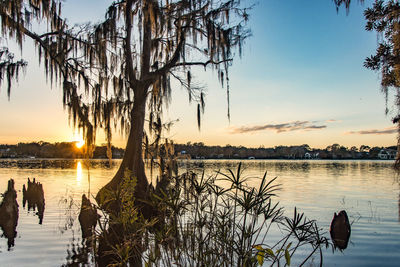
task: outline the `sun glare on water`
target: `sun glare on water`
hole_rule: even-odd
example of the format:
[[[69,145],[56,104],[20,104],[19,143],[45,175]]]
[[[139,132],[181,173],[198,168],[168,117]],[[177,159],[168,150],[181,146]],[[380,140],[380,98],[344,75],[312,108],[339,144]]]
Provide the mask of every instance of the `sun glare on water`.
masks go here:
[[[83,176],[82,166],[81,162],[77,162],[76,173],[76,179],[78,183],[79,185],[81,181]]]

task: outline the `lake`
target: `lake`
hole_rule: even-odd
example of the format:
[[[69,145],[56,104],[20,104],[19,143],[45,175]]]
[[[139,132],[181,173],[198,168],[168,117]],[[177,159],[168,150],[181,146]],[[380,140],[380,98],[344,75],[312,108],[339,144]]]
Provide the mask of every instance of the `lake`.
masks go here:
[[[261,177],[266,170],[269,178],[278,177],[277,181],[281,186],[277,199],[285,209],[289,217],[295,206],[309,218],[317,220],[320,227],[327,232],[334,213],[345,209],[352,224],[351,238],[347,250],[341,251],[324,250],[324,266],[400,266],[400,188],[398,176],[392,168],[393,161],[363,161],[349,160],[345,161],[319,160],[302,161],[298,160],[244,160],[243,165],[246,169],[244,174],[253,177]],[[19,208],[19,215],[15,245],[8,249],[7,238],[0,238],[0,266],[59,266],[67,264],[81,245],[81,232],[78,217],[82,193],[95,195],[100,188],[109,181],[118,168],[119,160],[114,160],[111,165],[105,160],[92,160],[89,172],[83,160],[51,160],[29,159],[12,160],[2,159],[0,163],[0,192],[5,192],[9,178],[14,178]],[[43,184],[46,204],[42,224],[39,224],[39,219],[36,213],[22,207],[22,187],[27,181],[28,176],[35,179]],[[180,161],[180,169],[192,168],[205,169],[208,174],[218,170],[224,171],[228,168],[235,169],[240,161],[232,160]],[[257,179],[250,181],[256,186]]]

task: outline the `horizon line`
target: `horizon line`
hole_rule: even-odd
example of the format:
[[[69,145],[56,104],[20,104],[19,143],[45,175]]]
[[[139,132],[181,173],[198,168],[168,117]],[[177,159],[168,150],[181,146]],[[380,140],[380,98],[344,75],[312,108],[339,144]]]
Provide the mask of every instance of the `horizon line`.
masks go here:
[[[249,147],[241,145],[232,145],[228,144],[222,145],[221,144],[217,145],[209,145],[203,142],[195,142],[189,141],[185,143],[175,143],[174,141],[174,145],[188,145],[189,142],[191,146],[192,145],[201,143],[205,146],[211,147],[216,146],[225,147],[229,146],[234,147],[243,147],[249,149],[257,149],[262,148],[266,149],[271,148],[275,148],[280,146],[291,147],[297,147],[305,145],[309,146],[312,149],[326,149],[329,145],[325,147],[322,148],[318,147],[312,147],[310,146],[306,143],[301,144],[281,145],[283,144],[276,145],[272,147],[265,147],[264,145],[260,145],[257,147]],[[62,143],[75,143],[80,141],[62,141],[50,142],[41,140],[39,141],[34,141],[20,142],[12,144],[0,144],[0,146],[12,146],[20,144],[41,143],[39,142],[51,144]],[[397,144],[386,146],[383,145],[379,146],[373,146],[362,144],[371,148],[376,147],[384,148],[396,146],[397,148]],[[99,145],[95,144],[96,147],[107,146],[107,144],[103,143]],[[111,146],[112,146],[119,149],[125,149],[125,147],[118,147],[112,144],[111,142]],[[341,146],[344,146],[339,143],[334,143],[330,145],[337,144]],[[353,147],[353,146],[349,146],[346,148],[350,148]],[[353,145],[358,148],[362,146],[358,147]]]

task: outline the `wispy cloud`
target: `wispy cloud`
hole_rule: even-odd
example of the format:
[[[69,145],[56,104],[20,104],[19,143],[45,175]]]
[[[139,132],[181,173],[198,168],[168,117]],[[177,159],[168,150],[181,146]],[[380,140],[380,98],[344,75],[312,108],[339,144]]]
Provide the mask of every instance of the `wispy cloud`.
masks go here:
[[[327,127],[326,125],[316,125],[309,121],[293,121],[295,122],[291,122],[276,124],[269,124],[249,126],[233,127],[229,130],[232,134],[247,133],[257,132],[267,130],[275,131],[278,133],[288,132],[292,131],[301,130],[316,130],[323,129]]]
[[[346,134],[351,134],[368,135],[379,135],[388,134],[392,134],[397,132],[397,127],[395,126],[391,127],[389,127],[382,129],[372,129],[368,130],[352,131],[346,132]]]
[[[338,122],[342,122],[340,120],[330,119],[326,120],[325,122],[329,123]]]

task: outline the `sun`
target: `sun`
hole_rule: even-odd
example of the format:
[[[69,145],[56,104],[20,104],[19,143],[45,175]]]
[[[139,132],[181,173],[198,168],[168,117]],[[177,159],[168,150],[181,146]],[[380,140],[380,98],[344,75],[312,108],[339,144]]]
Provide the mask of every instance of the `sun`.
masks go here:
[[[79,140],[81,141],[76,141],[75,144],[78,149],[82,148],[85,143],[84,140]]]

